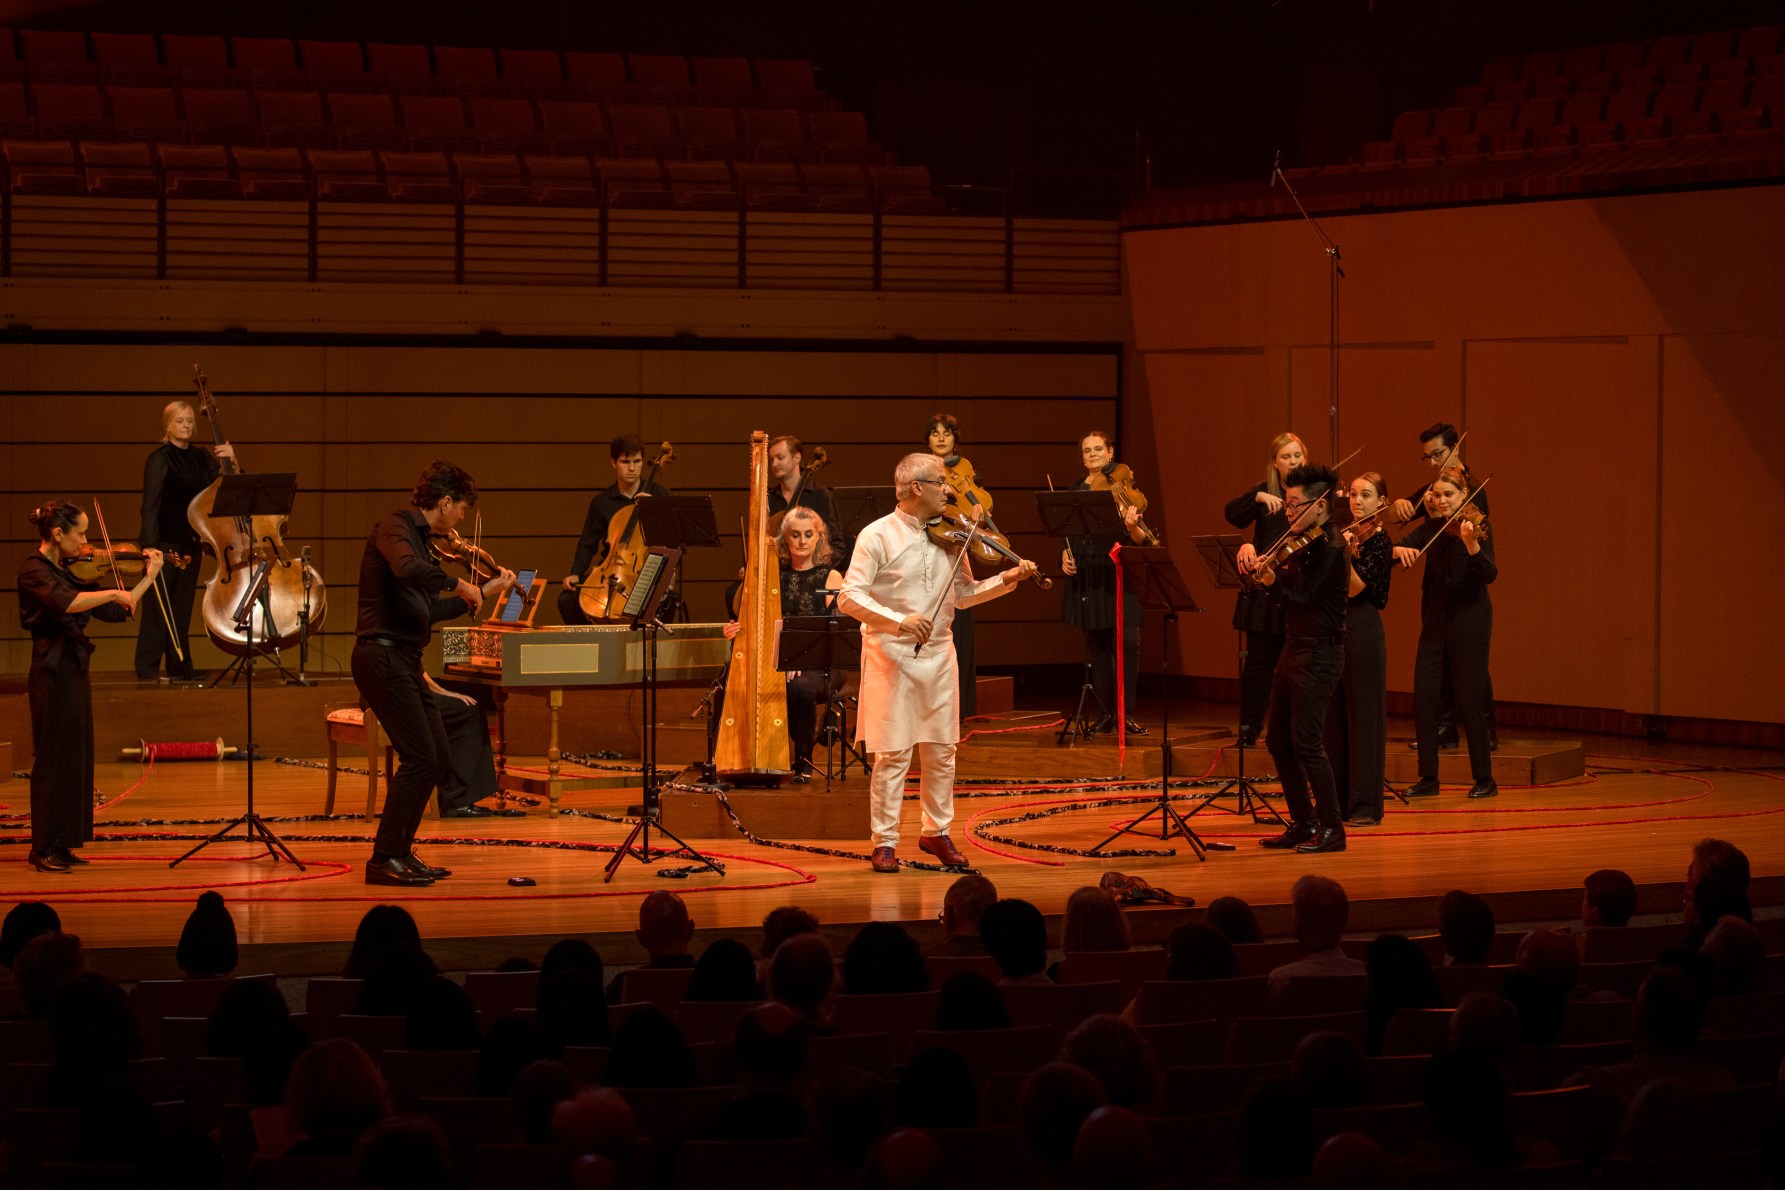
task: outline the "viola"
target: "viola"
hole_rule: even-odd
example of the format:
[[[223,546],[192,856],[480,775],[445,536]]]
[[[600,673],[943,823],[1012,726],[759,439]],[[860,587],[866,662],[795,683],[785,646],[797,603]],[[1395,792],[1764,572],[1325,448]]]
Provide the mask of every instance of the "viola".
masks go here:
[[[1247,586],[1269,586],[1273,584],[1278,572],[1295,561],[1318,540],[1326,537],[1326,526],[1322,524],[1290,535],[1275,549],[1257,561],[1254,567],[1243,579]]]
[[[828,462],[828,457],[824,447],[812,447],[812,459],[803,469],[785,509],[770,515],[767,522],[767,530],[771,538],[778,538],[782,524],[788,512],[794,507],[798,507],[805,488],[812,474],[826,466]]]
[[[940,520],[928,527],[931,538],[948,549],[967,540],[965,520],[979,521],[982,525],[970,548],[970,561],[984,567],[995,567],[1015,557],[1010,551],[1008,538],[999,531],[991,516],[993,496],[979,484],[978,477],[970,461],[958,455],[943,458],[944,478],[950,490],[949,503]]]
[[[146,559],[143,551],[133,542],[119,542],[111,549],[86,547],[70,560],[66,567],[72,576],[84,583],[108,582],[114,574],[124,582],[133,583],[141,579],[146,571]],[[183,570],[192,563],[192,557],[173,551],[163,551],[164,565]]]
[[[252,587],[257,568],[268,568],[266,587],[253,612],[252,638],[257,649],[275,650],[293,646],[303,635],[319,632],[327,614],[327,594],[321,575],[310,565],[292,557],[282,537],[289,518],[265,515],[217,518],[212,515],[222,478],[195,496],[188,506],[188,522],[205,547],[217,560],[217,566],[205,587],[201,610],[207,634],[225,652],[238,657],[248,653],[248,633],[237,624],[238,610]],[[194,381],[215,445],[226,441],[205,372],[194,364]],[[223,475],[235,474],[240,468],[234,459],[223,459]]]
[[[608,525],[606,552],[582,579],[578,589],[578,602],[583,613],[592,621],[602,621],[615,617],[642,568],[649,551],[636,511],[636,503],[618,511]],[[675,452],[671,443],[664,441],[641,479],[638,499],[644,498],[661,467],[675,460]]]
[[[1130,507],[1143,515],[1148,505],[1146,497],[1135,484],[1132,472],[1125,464],[1115,463],[1087,475],[1087,487],[1092,490],[1108,490],[1125,517]],[[1157,547],[1159,540],[1143,519],[1138,523],[1143,535],[1142,545]]]
[[[952,552],[971,542],[970,555],[974,560],[984,559],[993,564],[1003,560],[1020,566],[1025,560],[1012,550],[1007,537],[993,528],[986,527],[982,522],[990,517],[970,517],[956,504],[944,508],[943,514],[925,527],[931,540]],[[1051,589],[1051,579],[1039,570],[1029,577],[1044,590]]]

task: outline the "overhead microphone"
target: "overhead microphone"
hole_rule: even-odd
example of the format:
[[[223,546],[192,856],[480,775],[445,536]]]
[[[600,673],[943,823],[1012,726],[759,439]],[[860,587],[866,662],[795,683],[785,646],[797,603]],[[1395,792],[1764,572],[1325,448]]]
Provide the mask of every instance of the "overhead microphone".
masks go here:
[[[1280,147],[1275,153],[1273,164],[1269,180],[1270,186],[1274,187],[1275,183],[1280,172],[1281,158],[1281,152]]]

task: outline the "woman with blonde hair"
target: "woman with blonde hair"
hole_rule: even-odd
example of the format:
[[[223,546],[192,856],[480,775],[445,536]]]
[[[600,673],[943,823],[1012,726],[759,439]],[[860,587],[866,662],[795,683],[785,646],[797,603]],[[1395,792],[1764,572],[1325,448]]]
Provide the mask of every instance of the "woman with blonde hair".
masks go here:
[[[1258,590],[1242,590],[1237,600],[1232,627],[1245,633],[1245,660],[1240,683],[1240,740],[1245,747],[1255,743],[1261,731],[1273,675],[1283,647],[1283,612],[1277,586]],[[1304,443],[1296,434],[1287,431],[1276,436],[1270,445],[1264,479],[1232,500],[1225,506],[1225,519],[1237,529],[1253,529],[1253,540],[1240,546],[1237,560],[1241,573],[1249,573],[1255,567],[1259,550],[1267,549],[1286,533],[1289,524],[1283,513],[1285,478],[1293,469],[1309,461]]]
[[[197,677],[186,638],[199,577],[198,537],[188,521],[188,504],[220,476],[220,459],[234,459],[233,447],[224,442],[211,451],[191,445],[197,426],[194,406],[180,399],[167,403],[162,412],[163,435],[160,443],[145,462],[139,544],[144,549],[158,549],[172,560],[175,554],[190,560],[186,565],[169,567],[163,585],[145,599],[160,599],[159,589],[166,589],[168,602],[166,619],[152,607],[139,617],[134,669],[139,680],[156,681],[164,666],[167,678],[189,680]]]

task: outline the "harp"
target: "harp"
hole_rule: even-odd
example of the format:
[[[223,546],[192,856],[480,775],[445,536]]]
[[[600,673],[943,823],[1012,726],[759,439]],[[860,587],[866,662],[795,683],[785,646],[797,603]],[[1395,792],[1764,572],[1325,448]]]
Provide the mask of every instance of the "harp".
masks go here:
[[[745,519],[745,573],[736,611],[740,629],[732,644],[723,715],[714,749],[717,776],[733,784],[780,786],[790,774],[791,758],[788,732],[785,680],[774,664],[774,629],[781,615],[780,566],[775,543],[768,531],[768,434],[757,430],[751,437],[751,471],[748,508]]]

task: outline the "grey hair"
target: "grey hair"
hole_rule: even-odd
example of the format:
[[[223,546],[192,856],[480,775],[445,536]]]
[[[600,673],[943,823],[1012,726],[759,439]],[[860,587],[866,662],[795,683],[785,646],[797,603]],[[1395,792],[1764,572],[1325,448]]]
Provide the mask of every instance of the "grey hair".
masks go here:
[[[894,474],[894,488],[899,492],[916,480],[929,477],[930,472],[943,469],[941,461],[929,452],[918,452],[904,456],[896,466]]]

